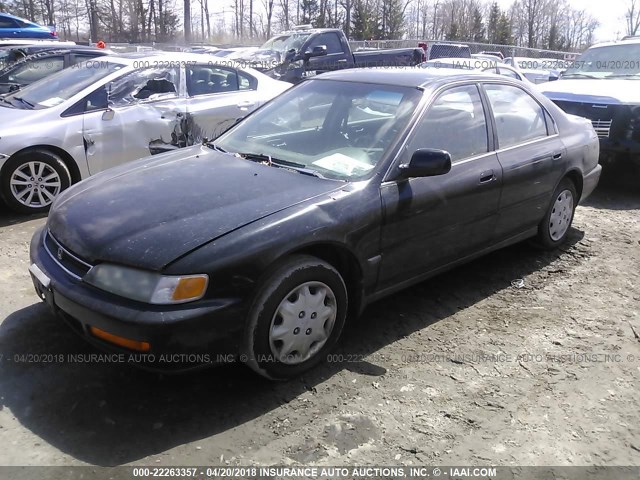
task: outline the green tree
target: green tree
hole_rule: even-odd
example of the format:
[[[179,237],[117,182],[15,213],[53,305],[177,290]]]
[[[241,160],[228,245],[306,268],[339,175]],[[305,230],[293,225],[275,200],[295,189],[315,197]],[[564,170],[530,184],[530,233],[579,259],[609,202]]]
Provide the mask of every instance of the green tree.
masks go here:
[[[404,0],[383,0],[381,3],[381,23],[382,21],[380,36],[381,39],[400,39],[404,33],[404,22],[405,24],[404,14],[406,7],[402,2]]]
[[[485,42],[485,29],[482,14],[480,10],[477,6],[473,9],[471,31],[469,37],[469,41],[480,42]]]
[[[319,9],[318,0],[300,0],[301,18],[301,24],[314,24],[318,17]]]
[[[496,37],[494,43],[505,45],[509,45],[513,44],[512,26],[510,21],[506,14],[502,12],[497,23]]]
[[[351,17],[351,37],[355,40],[366,40],[379,38],[381,31],[379,18],[374,6],[367,0],[355,0],[353,3],[353,9]]]
[[[498,23],[500,19],[501,11],[499,6],[497,2],[494,2],[490,8],[488,21],[487,26],[487,38],[489,43],[498,43],[496,42],[498,27]]]

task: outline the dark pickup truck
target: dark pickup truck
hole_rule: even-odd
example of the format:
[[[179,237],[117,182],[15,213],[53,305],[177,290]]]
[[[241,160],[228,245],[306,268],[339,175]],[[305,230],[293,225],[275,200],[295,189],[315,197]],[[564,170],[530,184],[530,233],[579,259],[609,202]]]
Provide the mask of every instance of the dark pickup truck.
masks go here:
[[[339,69],[386,66],[414,66],[426,60],[425,50],[419,47],[411,48],[363,50],[353,52],[343,31],[338,29],[304,27],[297,27],[291,31],[282,33],[270,39],[257,50],[234,60],[245,64],[279,80],[297,83],[305,77]]]

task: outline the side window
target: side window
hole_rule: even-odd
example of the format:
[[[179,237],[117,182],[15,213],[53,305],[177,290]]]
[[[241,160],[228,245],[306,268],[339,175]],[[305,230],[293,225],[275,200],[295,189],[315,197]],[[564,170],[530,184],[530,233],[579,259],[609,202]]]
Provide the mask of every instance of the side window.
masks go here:
[[[15,28],[18,26],[17,25],[12,19],[0,17],[0,28]]]
[[[64,58],[61,56],[49,57],[26,62],[23,64],[15,68],[9,75],[8,81],[12,83],[29,84],[41,79],[64,68]]]
[[[344,51],[343,47],[340,41],[340,38],[337,33],[333,32],[328,32],[319,35],[312,40],[309,45],[308,49],[312,49],[317,46],[325,45],[327,49],[327,54],[343,53]]]
[[[147,68],[134,71],[114,81],[107,85],[107,90],[109,93],[109,98],[113,106],[126,106],[142,100],[147,100],[151,101],[177,97],[178,93],[179,69],[174,67],[172,68]]]
[[[499,148],[507,148],[528,141],[548,136],[544,110],[530,95],[520,88],[508,85],[486,84],[485,89],[495,118],[499,144]]]
[[[409,145],[409,152],[411,153],[420,148],[428,148],[441,149],[449,152],[453,161],[459,160],[488,152],[488,141],[487,124],[478,88],[474,85],[450,88],[442,93],[431,106],[420,122]]]
[[[190,96],[195,96],[225,92],[236,91],[240,89],[239,77],[237,71],[233,69],[215,66],[193,65],[187,67],[187,91]]]
[[[81,100],[77,102],[66,110],[61,116],[65,117],[82,114],[89,112],[105,110],[108,108],[108,97],[107,90],[104,85],[103,85],[86,96]]]
[[[240,90],[257,90],[257,80],[253,77],[243,72],[238,71],[238,81]]]
[[[90,60],[95,58],[100,55],[90,54],[75,54],[71,56],[71,60],[70,64],[75,65],[83,62],[89,60]]]

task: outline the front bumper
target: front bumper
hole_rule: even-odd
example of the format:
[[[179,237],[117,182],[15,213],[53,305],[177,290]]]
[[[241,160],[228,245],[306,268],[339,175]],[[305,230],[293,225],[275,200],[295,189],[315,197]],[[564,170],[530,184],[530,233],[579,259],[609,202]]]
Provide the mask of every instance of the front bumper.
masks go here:
[[[73,278],[56,263],[43,246],[43,227],[33,235],[30,248],[31,263],[36,265],[46,278],[31,273],[36,292],[49,306],[52,310],[86,340],[98,347],[109,352],[124,353],[132,363],[147,369],[165,371],[184,371],[208,365],[234,361],[239,348],[246,312],[242,300],[237,298],[223,299],[205,299],[192,303],[177,305],[150,305],[125,299],[99,290]],[[150,343],[150,349],[143,353],[129,350],[98,338],[89,331],[92,326],[123,338]],[[47,286],[46,277],[51,281]]]

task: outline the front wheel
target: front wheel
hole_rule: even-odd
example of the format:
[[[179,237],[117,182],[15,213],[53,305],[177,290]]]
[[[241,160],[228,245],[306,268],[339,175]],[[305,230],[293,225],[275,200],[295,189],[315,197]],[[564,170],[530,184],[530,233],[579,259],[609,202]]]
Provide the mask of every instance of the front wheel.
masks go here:
[[[543,220],[539,225],[536,243],[543,248],[551,250],[557,247],[566,241],[570,227],[572,223],[577,202],[577,195],[574,183],[567,179],[563,179],[554,192],[552,200]]]
[[[284,379],[296,376],[316,365],[336,343],[340,335],[346,319],[348,298],[346,286],[339,272],[331,265],[315,257],[304,255],[295,255],[281,262],[263,282],[257,293],[250,311],[246,330],[242,357],[250,367],[263,376],[273,379]]]
[[[2,196],[11,209],[20,213],[39,213],[47,211],[59,193],[71,185],[71,175],[66,165],[58,155],[45,150],[34,150],[17,155],[10,159],[3,169],[3,175],[0,180]]]

